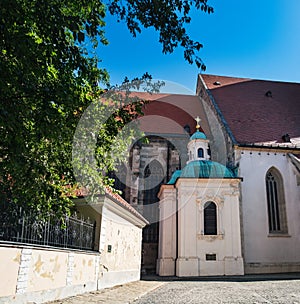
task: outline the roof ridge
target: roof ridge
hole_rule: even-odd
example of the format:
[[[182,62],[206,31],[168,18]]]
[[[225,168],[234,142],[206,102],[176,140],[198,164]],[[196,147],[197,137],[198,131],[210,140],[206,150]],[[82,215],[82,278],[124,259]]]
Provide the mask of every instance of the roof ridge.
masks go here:
[[[284,80],[270,79],[256,78],[248,77],[234,76],[226,75],[208,74],[204,74],[200,73],[201,76],[208,77],[215,77],[231,79],[242,80],[260,81],[265,82],[271,82],[289,84],[300,84],[299,82]]]

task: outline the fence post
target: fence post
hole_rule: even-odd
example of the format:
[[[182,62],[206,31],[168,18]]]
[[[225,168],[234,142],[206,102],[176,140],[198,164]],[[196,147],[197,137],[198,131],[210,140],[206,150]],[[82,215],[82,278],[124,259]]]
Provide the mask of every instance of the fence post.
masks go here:
[[[81,216],[80,223],[80,248],[83,248],[83,227],[84,229],[83,224],[83,220]]]
[[[66,214],[65,220],[65,224],[64,235],[64,247],[67,248],[68,246],[68,233],[70,221],[69,223],[69,218]]]
[[[45,224],[44,240],[44,245],[48,245],[49,241],[50,227],[50,219],[51,219],[49,215],[47,222]]]

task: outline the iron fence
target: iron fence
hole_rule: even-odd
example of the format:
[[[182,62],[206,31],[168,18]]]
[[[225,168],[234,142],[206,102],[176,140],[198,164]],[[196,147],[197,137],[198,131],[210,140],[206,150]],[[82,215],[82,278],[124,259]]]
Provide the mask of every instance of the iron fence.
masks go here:
[[[57,219],[55,215],[51,215],[46,219],[39,219],[39,217],[30,213],[26,213],[20,208],[17,210],[0,210],[0,241],[28,244],[35,244],[45,246],[49,246],[87,250],[94,250],[95,224],[88,219],[78,218],[76,214],[72,216],[67,216],[63,219]]]

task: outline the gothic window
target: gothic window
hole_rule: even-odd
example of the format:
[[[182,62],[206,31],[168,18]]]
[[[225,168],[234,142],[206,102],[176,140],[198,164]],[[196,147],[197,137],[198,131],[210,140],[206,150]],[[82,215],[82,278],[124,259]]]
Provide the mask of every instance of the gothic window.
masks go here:
[[[217,208],[215,203],[210,201],[208,202],[206,202],[204,206],[204,234],[207,235],[217,235]]]
[[[198,148],[198,158],[203,158],[204,152],[202,148]]]
[[[158,208],[155,208],[154,202],[155,204],[158,200],[157,194],[163,181],[164,173],[163,169],[161,165],[158,161],[154,160],[150,164],[146,166],[144,173],[145,182],[144,187],[144,205],[148,205],[153,204],[153,208],[147,208],[147,214],[144,214],[151,224],[143,229],[143,238],[144,242],[150,242],[150,243],[158,241]]]
[[[150,164],[146,166],[144,173],[145,183],[144,204],[150,204],[155,202],[158,201],[157,194],[161,184],[163,181],[164,173],[163,169],[161,165],[158,161],[154,160]]]
[[[284,190],[283,185],[283,181],[279,171],[272,167],[266,174],[266,183],[267,203],[268,211],[269,233],[287,233],[287,223],[285,205]]]

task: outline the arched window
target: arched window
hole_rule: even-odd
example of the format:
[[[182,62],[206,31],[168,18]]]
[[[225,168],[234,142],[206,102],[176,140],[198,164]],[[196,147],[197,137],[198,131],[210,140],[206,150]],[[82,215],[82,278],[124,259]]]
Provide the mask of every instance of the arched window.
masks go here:
[[[164,178],[164,171],[162,165],[158,161],[154,160],[146,166],[144,173],[145,182],[144,187],[144,205],[148,205],[153,204],[153,208],[149,208],[147,212],[148,213],[143,215],[149,220],[151,224],[146,226],[143,230],[143,238],[144,242],[153,243],[158,242],[158,208],[155,208],[154,205],[158,200],[157,195]]]
[[[204,206],[204,234],[207,235],[217,235],[217,208],[215,203],[210,201],[208,202],[206,202]]]
[[[198,158],[203,158],[204,156],[204,152],[202,148],[198,148]]]
[[[154,203],[158,201],[157,194],[159,190],[160,186],[163,181],[164,175],[164,171],[162,166],[158,161],[154,160],[146,166],[144,173],[145,183],[144,187],[145,191],[144,196],[144,204],[150,204]]]
[[[287,233],[287,224],[285,203],[283,181],[279,171],[272,167],[266,174],[266,183],[267,203],[268,209],[269,233]]]

